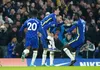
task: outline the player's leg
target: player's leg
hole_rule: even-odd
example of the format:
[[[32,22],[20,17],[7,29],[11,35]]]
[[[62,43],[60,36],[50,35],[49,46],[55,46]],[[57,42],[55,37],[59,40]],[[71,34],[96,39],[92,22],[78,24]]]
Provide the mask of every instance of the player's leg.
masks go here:
[[[23,53],[27,56],[30,51],[30,46],[28,46],[26,47],[28,48],[24,49]]]
[[[49,43],[48,46],[50,53],[50,66],[51,66],[55,65],[53,64],[54,58],[54,52],[60,52],[60,50],[58,50],[55,46],[54,38],[52,34],[52,37],[50,34],[48,37],[50,45]]]
[[[46,64],[47,52],[47,48],[45,48],[43,49],[42,60],[42,64],[40,65],[44,66],[48,66]]]
[[[50,56],[50,66],[51,66],[55,65],[53,64],[54,58],[54,53],[53,49],[55,48],[55,45],[53,41],[53,37],[49,36],[48,35],[49,42],[48,46],[50,53],[49,58]]]
[[[38,52],[38,51],[39,50],[35,49],[34,48],[32,58],[30,66],[35,66],[35,63],[34,65]]]
[[[35,64],[34,64],[38,53],[38,49],[39,45],[38,42],[38,38],[34,37],[36,38],[32,38],[31,42],[32,46],[31,46],[33,49],[33,53],[31,62],[30,66],[35,66]]]
[[[75,57],[75,53],[77,48],[81,46],[80,45],[83,43],[79,38],[76,42],[76,40],[72,42],[68,45],[68,44],[64,46],[64,49],[63,49],[66,54],[68,55],[71,60],[71,62],[69,66],[73,66],[73,65],[76,61]],[[73,56],[73,54],[74,54],[74,55]]]
[[[54,60],[54,52],[52,51],[50,51],[50,66],[51,66],[55,65],[53,64]]]
[[[45,64],[47,56],[47,50],[48,46],[46,40],[42,37],[41,36],[41,40],[43,47],[43,52],[42,57],[42,61],[41,65],[44,66],[45,66]]]
[[[25,58],[25,57],[29,55],[27,54],[31,51],[29,51],[30,49],[29,48],[31,46],[27,46],[29,47],[25,49],[22,53],[22,54],[21,58],[23,62]]]
[[[47,50],[57,52],[62,52],[60,50],[55,47],[55,44],[54,37],[49,35],[47,38],[48,38],[50,44],[48,44],[48,48],[50,49]]]
[[[48,48],[57,48],[55,47],[54,38],[51,36],[46,37],[50,40],[50,45],[52,45],[52,46]]]
[[[28,54],[30,52],[31,40],[27,38],[25,42],[25,48],[23,52],[22,51],[22,56],[21,57],[23,62],[25,58]]]
[[[71,62],[70,66],[72,66],[76,61],[74,57],[71,52],[72,48],[71,46],[68,45],[64,46],[64,50],[63,48],[64,51],[68,56],[71,60]]]
[[[76,52],[72,52],[72,54],[75,60]]]

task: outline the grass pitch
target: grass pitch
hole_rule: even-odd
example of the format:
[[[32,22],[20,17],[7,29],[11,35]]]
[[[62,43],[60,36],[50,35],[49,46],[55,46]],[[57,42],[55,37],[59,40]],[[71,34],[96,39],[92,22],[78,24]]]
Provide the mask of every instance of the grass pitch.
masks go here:
[[[76,66],[72,66],[68,67],[70,66],[66,66],[54,67],[47,67],[39,66],[37,67],[0,67],[0,70],[100,70],[100,69],[99,65],[98,67],[93,67],[91,66],[92,67],[87,66],[89,67],[83,66],[85,67]]]

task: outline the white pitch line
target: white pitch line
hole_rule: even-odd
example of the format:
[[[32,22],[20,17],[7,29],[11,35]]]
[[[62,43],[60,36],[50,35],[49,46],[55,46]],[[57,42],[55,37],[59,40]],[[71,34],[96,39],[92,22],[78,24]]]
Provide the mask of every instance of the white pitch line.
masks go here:
[[[55,66],[60,66],[65,65],[71,63],[69,62],[65,62],[67,63],[62,63],[54,65]]]

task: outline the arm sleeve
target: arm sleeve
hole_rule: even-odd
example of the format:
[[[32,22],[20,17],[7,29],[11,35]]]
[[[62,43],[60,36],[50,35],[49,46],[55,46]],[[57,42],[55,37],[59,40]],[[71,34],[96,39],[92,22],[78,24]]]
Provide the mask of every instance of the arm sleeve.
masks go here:
[[[24,29],[25,28],[27,27],[27,22],[25,22],[20,29],[19,32],[22,32]]]
[[[57,22],[56,15],[52,15],[53,21],[57,27]]]
[[[45,32],[42,27],[40,22],[38,30],[42,35],[44,38],[47,38]]]
[[[68,33],[73,31],[78,25],[77,23],[75,24],[70,28],[66,31]]]

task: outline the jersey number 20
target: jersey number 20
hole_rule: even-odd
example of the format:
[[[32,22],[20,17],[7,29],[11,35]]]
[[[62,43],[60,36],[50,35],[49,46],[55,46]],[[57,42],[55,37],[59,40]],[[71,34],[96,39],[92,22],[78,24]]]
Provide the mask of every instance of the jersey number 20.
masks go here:
[[[37,25],[38,24],[34,23],[33,24],[29,22],[28,25],[28,30],[33,30],[34,32],[37,28]]]

